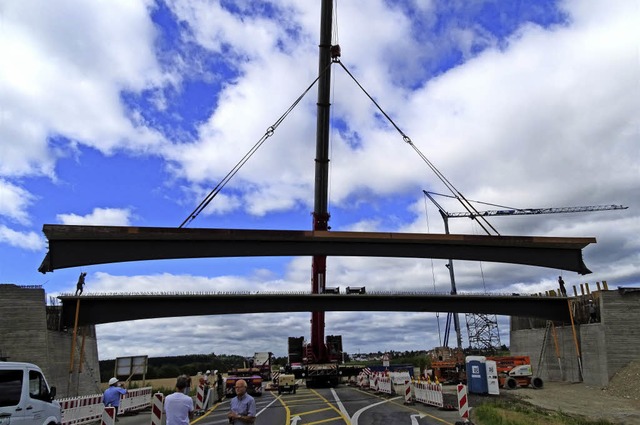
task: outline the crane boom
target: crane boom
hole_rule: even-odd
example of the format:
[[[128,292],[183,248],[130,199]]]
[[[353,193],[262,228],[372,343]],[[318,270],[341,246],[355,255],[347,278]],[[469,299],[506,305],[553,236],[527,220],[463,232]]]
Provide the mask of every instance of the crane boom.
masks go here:
[[[610,205],[583,206],[571,207],[539,208],[509,209],[495,210],[479,211],[478,213],[462,212],[445,213],[449,218],[466,217],[473,218],[477,216],[501,216],[524,215],[535,215],[542,214],[565,213],[590,212],[597,211],[614,210],[627,209],[628,207],[621,205],[615,205]]]

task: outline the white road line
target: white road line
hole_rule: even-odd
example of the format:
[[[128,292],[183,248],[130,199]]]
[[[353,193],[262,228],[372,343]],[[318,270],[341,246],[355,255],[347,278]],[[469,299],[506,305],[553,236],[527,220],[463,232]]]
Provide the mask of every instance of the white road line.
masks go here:
[[[346,409],[339,398],[336,392],[333,388],[331,388],[331,392],[333,395],[334,399],[339,407],[339,409],[346,418],[351,419]]]
[[[384,400],[374,404],[366,406],[360,409],[351,417],[342,403],[334,389],[332,387],[331,391],[333,395],[335,400],[344,416],[349,419],[350,425],[358,425],[358,420],[361,414],[368,409],[376,406],[382,404],[395,400],[402,398],[400,397],[395,397],[390,399]]]

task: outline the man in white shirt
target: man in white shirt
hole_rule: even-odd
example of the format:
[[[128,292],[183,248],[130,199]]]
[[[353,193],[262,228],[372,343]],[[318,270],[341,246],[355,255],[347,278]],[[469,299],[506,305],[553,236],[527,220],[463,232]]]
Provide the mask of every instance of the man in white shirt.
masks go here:
[[[164,405],[164,409],[166,416],[166,425],[188,425],[194,414],[194,400],[189,396],[184,394],[184,391],[188,384],[188,378],[182,376],[177,379],[176,386],[176,391],[165,398]]]

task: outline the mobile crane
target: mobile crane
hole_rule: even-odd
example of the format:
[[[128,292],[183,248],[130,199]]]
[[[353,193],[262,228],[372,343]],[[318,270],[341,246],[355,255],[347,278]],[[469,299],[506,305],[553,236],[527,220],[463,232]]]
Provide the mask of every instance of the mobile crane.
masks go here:
[[[339,56],[339,50],[332,47],[332,39],[333,1],[323,0],[321,8],[321,21],[319,55],[319,69],[316,142],[313,231],[329,231],[328,192],[330,104],[331,64],[334,58]],[[290,365],[293,353],[300,353],[299,362],[302,368],[302,373],[308,386],[325,384],[338,385],[340,373],[337,366],[342,360],[342,336],[328,336],[324,342],[325,311],[316,311],[311,313],[311,343],[304,343],[303,338],[289,338],[289,353]],[[312,259],[312,267],[311,290],[312,294],[324,294],[326,286],[326,255],[314,255]]]

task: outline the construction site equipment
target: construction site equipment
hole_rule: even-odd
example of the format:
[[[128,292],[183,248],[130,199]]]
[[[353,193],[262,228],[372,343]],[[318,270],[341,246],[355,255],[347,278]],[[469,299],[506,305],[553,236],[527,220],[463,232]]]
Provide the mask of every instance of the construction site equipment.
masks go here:
[[[499,384],[501,388],[514,389],[520,387],[531,387],[538,389],[543,388],[543,380],[539,377],[534,377],[529,356],[497,356],[493,357],[487,357],[487,360],[492,360],[496,362]]]
[[[263,379],[260,375],[241,369],[228,371],[228,376],[225,381],[225,396],[230,399],[236,395],[235,388],[236,382],[241,379],[245,380],[247,384],[247,393],[253,396],[261,396],[263,389],[262,385],[263,383]]]
[[[432,375],[430,378],[433,380],[443,384],[452,383],[466,382],[465,365],[465,359],[463,351],[460,349],[448,349],[448,347],[441,347],[441,350],[436,350],[437,354],[437,359],[431,362]]]
[[[257,369],[257,373],[262,376],[263,380],[268,381],[272,380],[272,369],[273,353],[269,352],[256,352],[252,360],[252,368]]]
[[[278,393],[279,395],[285,392],[296,394],[297,388],[298,386],[294,374],[281,374],[278,378]]]

